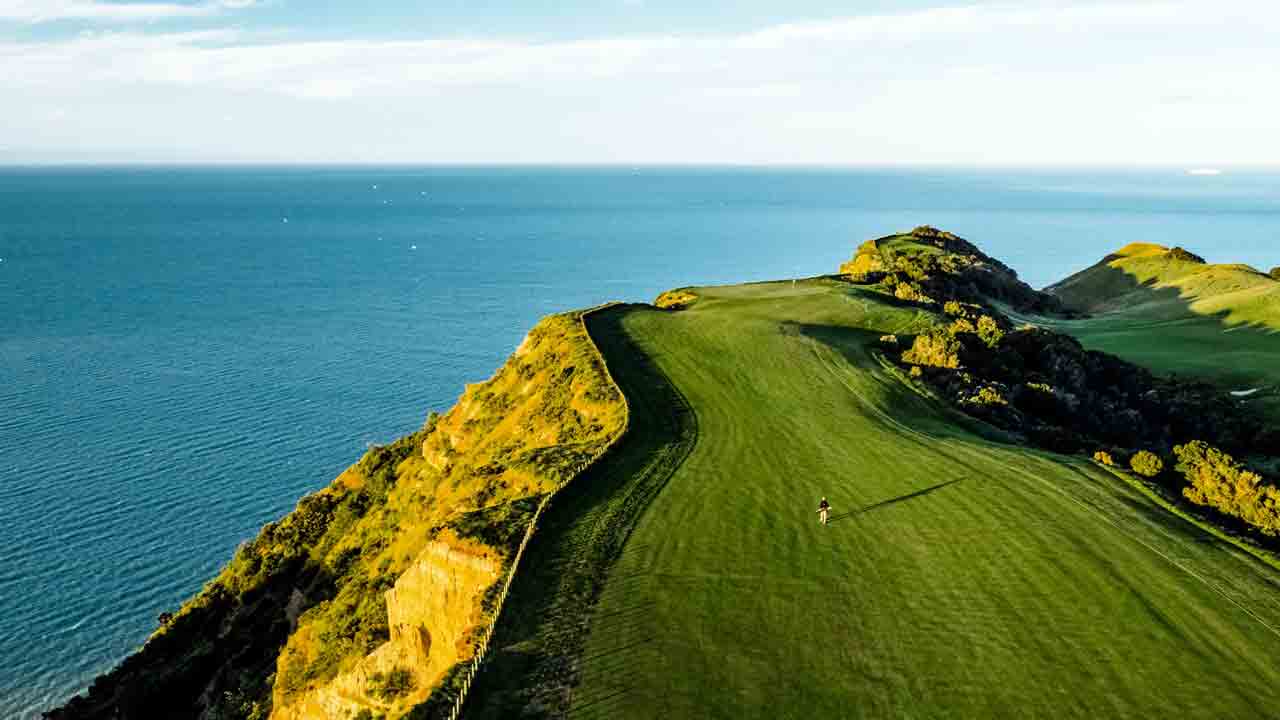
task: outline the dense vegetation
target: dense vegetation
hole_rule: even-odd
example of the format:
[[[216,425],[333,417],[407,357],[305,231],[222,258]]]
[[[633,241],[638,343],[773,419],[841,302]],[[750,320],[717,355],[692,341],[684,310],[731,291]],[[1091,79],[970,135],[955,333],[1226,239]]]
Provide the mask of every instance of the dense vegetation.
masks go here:
[[[1190,438],[1204,438],[1224,447],[1280,453],[1280,437],[1239,403],[1209,384],[1163,378],[1105,353],[1085,350],[1075,338],[1037,327],[1009,328],[1007,322],[984,314],[980,328],[963,319],[920,333],[901,356],[902,362],[922,369],[919,373],[961,409],[1052,450],[1070,453],[1106,448],[1171,450],[1175,444]]]
[[[1226,515],[1242,520],[1250,527],[1270,536],[1280,535],[1280,489],[1264,483],[1260,475],[1247,469],[1228,454],[1201,441],[1195,441],[1175,448],[1175,454],[1189,483],[1183,492],[1187,498],[1198,505],[1208,506]]]
[[[936,312],[937,323],[912,338],[899,358],[963,410],[1049,449],[1070,453],[1115,448],[1132,452],[1145,448],[1169,453],[1176,443],[1202,437],[1226,448],[1265,448],[1280,454],[1280,437],[1216,388],[1206,384],[1166,379],[1105,353],[1089,351],[1070,336],[1028,324],[1017,328],[1000,308],[1013,303],[1026,310],[1056,309],[1055,299],[1030,289],[966,241],[928,227],[875,242],[877,255],[891,259],[894,272],[860,272],[852,279]],[[843,269],[867,268],[868,244]],[[902,292],[903,278],[911,278],[930,298]],[[976,272],[981,282],[970,279]]]
[[[1156,454],[1146,450],[1141,450],[1133,455],[1130,462],[1130,466],[1133,471],[1139,475],[1150,478],[1158,476],[1164,469],[1164,461]]]
[[[1177,445],[1194,441],[1251,456],[1280,457],[1280,431],[1250,407],[1207,382],[1162,376],[1108,354],[1089,350],[1071,336],[1033,325],[1016,326],[1003,311],[1017,295],[1017,305],[1030,313],[1055,308],[1053,299],[1038,301],[1023,291],[987,295],[984,289],[1017,287],[1014,277],[1001,277],[1001,266],[983,260],[972,245],[929,227],[876,242],[878,255],[890,252],[895,273],[855,272],[851,279],[934,312],[937,321],[914,337],[900,354],[895,348],[904,340],[896,337],[881,339],[886,351],[897,356],[913,377],[921,378],[960,409],[1032,443],[1057,452],[1091,454],[1099,463],[1115,467],[1118,458],[1128,458],[1128,466],[1141,477],[1160,478]],[[1184,249],[1141,246],[1112,257],[1150,256],[1175,266],[1204,265],[1203,259]],[[1186,497],[1244,520],[1258,531],[1270,533],[1265,510],[1224,509],[1207,487]],[[986,283],[976,287],[964,279],[964,268],[986,266]],[[920,278],[919,287],[931,296],[902,291],[903,277]],[[867,268],[867,244],[844,269]],[[960,279],[948,280],[939,273],[960,272]],[[1260,488],[1257,497],[1270,497]],[[953,260],[952,249],[963,257]]]
[[[840,273],[862,283],[879,284],[898,299],[928,306],[938,306],[949,301],[972,303],[1000,302],[1022,311],[1060,314],[1064,309],[1056,298],[1038,292],[1017,278],[1016,272],[1001,262],[984,254],[973,244],[951,233],[922,225],[906,233],[868,241],[859,247],[853,259],[841,266]]]
[[[1272,268],[1269,274],[1270,277],[1280,282],[1280,266],[1276,267]]]

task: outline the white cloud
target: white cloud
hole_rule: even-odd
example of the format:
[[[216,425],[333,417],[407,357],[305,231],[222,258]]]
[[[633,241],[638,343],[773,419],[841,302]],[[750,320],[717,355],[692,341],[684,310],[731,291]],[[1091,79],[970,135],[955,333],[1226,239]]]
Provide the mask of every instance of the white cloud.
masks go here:
[[[411,41],[267,41],[231,31],[188,33],[97,33],[46,43],[0,42],[0,93],[34,110],[25,125],[20,112],[0,134],[3,144],[48,149],[70,142],[126,154],[145,150],[147,138],[171,133],[175,122],[193,132],[166,138],[167,148],[211,160],[243,152],[255,157],[301,160],[771,162],[1179,162],[1189,156],[1214,164],[1280,161],[1280,149],[1266,125],[1280,114],[1280,99],[1262,89],[1280,85],[1280,54],[1269,31],[1280,19],[1280,7],[1261,0],[1223,0],[1219,2],[1029,3],[959,7],[776,26],[745,33],[640,35],[553,42],[466,38]],[[40,124],[34,108],[75,108],[76,136]],[[212,120],[231,114],[241,119],[233,128]]]
[[[243,9],[255,5],[258,0],[217,0],[194,5],[162,2],[130,3],[104,2],[100,0],[0,0],[0,20],[16,21],[34,24],[62,20],[69,20],[122,23],[208,16],[218,13],[225,9]]]

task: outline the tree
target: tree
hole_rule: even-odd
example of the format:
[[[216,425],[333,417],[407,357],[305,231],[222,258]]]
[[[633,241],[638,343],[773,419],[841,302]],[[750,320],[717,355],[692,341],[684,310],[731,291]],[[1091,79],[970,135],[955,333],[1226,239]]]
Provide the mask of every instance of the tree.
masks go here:
[[[984,315],[978,320],[977,331],[980,338],[987,346],[994,349],[999,346],[1004,337],[1004,333],[995,319],[988,315]]]
[[[1160,457],[1151,452],[1143,450],[1135,454],[1131,460],[1130,464],[1133,471],[1138,474],[1145,477],[1152,478],[1160,474],[1163,470],[1164,464]]]
[[[1280,281],[1280,266],[1277,266],[1270,271],[1270,276],[1274,279]]]
[[[1196,441],[1175,448],[1175,453],[1190,485],[1183,490],[1183,495],[1196,504],[1212,507],[1224,513],[1238,518],[1267,535],[1276,535],[1280,530],[1280,489],[1263,483],[1261,476],[1246,469],[1230,455],[1201,441]]]
[[[1008,406],[1008,402],[999,389],[989,385],[979,389],[981,390],[968,401],[980,405],[995,405]]]
[[[960,366],[961,345],[956,338],[944,330],[935,329],[916,337],[911,348],[903,354],[903,361],[911,364],[955,369]]]

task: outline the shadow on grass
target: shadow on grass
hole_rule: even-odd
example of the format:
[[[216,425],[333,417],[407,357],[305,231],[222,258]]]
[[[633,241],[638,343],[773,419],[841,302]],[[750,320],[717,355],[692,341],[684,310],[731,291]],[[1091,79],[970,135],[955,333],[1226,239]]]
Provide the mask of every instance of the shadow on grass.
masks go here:
[[[829,522],[833,523],[879,509],[888,506],[903,502],[929,494],[964,480],[963,477],[952,480],[897,497],[879,502],[845,513],[831,517]]]
[[[645,627],[653,607],[641,602],[598,617],[594,612],[607,581],[644,583],[646,573],[629,570],[615,578],[611,576],[629,537],[643,514],[693,448],[697,437],[697,420],[687,401],[629,336],[622,322],[638,306],[619,306],[588,317],[588,329],[628,401],[630,413],[628,432],[599,462],[564,488],[548,507],[528,548],[495,631],[494,644],[465,705],[466,718],[555,718],[568,716],[574,703],[573,692],[589,659],[584,654],[587,638],[596,625],[637,635],[602,653],[621,659],[647,645]],[[603,709],[599,698],[577,698],[587,712]]]
[[[868,370],[866,378],[876,384],[875,394],[866,392],[869,388],[847,388],[871,414],[878,414],[890,424],[904,427],[904,437],[911,441],[928,445],[938,440],[970,439],[976,437],[992,442],[1009,445],[1020,444],[1011,434],[979,419],[965,414],[929,392],[923,394],[886,356],[878,361],[880,331],[834,325],[796,323],[790,331],[822,345],[839,354],[852,367]],[[884,396],[878,402],[873,394]]]
[[[1231,321],[1232,310],[1225,309],[1212,313],[1197,312],[1192,306],[1206,296],[1184,293],[1179,287],[1159,287],[1159,282],[1155,277],[1142,281],[1120,268],[1112,267],[1108,263],[1118,257],[1113,255],[1106,258],[1101,262],[1046,289],[1049,293],[1057,295],[1073,310],[1091,314],[1084,319],[1102,319],[1114,314],[1142,308],[1166,308],[1169,315],[1164,320],[1183,318],[1216,321],[1223,331],[1253,330],[1265,335],[1280,335],[1280,330],[1265,323],[1254,321]],[[1238,272],[1256,274],[1259,282],[1275,281],[1254,268]]]

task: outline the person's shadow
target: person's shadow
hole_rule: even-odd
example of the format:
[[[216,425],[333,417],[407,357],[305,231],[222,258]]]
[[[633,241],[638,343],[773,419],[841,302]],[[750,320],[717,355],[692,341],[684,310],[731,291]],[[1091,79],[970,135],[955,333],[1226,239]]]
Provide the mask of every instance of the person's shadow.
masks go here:
[[[961,482],[964,478],[958,478],[907,494],[879,502],[845,513],[831,517],[828,523],[832,523],[891,505],[922,496],[936,491],[951,485]]]

